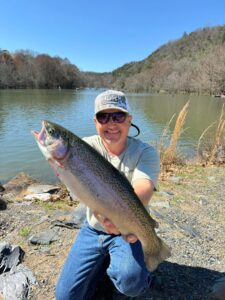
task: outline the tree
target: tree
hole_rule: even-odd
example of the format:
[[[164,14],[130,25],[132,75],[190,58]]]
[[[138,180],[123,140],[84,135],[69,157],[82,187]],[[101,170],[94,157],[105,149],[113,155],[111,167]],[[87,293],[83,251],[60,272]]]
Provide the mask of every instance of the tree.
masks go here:
[[[4,50],[0,52],[0,88],[11,88],[15,86],[16,78],[17,78],[16,73],[16,69],[14,60],[10,53],[7,51]]]

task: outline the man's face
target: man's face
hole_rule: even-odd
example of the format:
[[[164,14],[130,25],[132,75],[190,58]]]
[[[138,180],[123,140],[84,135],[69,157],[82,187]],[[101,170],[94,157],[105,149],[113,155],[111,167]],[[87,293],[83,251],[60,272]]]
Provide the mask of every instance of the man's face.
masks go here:
[[[103,140],[107,145],[121,145],[126,144],[126,141],[129,129],[131,124],[132,116],[131,116],[127,114],[125,120],[121,123],[114,122],[111,117],[108,122],[105,124],[101,124],[97,119],[95,115],[94,120],[96,127],[96,129],[98,133]],[[100,112],[103,113],[107,113],[120,112],[120,110],[114,109],[107,109]]]

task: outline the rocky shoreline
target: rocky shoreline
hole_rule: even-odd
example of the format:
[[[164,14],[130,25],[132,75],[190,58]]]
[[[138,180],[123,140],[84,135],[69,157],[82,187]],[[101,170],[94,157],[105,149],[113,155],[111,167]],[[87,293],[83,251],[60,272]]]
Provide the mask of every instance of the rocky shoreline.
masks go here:
[[[150,289],[144,296],[135,298],[136,300],[173,299],[225,299],[225,207],[224,202],[225,186],[224,182],[225,174],[225,169],[221,167],[187,166],[161,175],[158,191],[154,194],[150,207],[151,214],[159,224],[158,235],[163,238],[172,249],[172,257],[161,264],[156,271],[152,274],[153,278]],[[77,201],[72,201],[66,189],[60,183],[54,186],[38,182],[23,172],[11,180],[0,189],[0,300],[2,295],[4,300],[30,299],[35,300],[54,299],[54,287],[65,259],[82,222],[85,217],[84,209]],[[6,284],[1,286],[13,271],[9,270],[1,273],[3,262],[1,251],[1,243],[18,246],[26,253],[16,267],[23,266],[32,272],[32,280],[28,279],[27,291],[23,296],[19,295],[9,298]],[[121,300],[130,298],[121,295],[116,292],[106,275],[103,281],[99,283],[94,300]]]

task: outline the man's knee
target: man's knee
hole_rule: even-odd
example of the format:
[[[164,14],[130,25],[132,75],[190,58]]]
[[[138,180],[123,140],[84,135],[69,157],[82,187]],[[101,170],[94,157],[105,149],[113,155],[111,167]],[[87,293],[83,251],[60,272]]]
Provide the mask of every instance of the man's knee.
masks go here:
[[[150,278],[150,274],[148,273],[144,270],[138,274],[134,274],[130,273],[124,274],[123,275],[116,278],[116,277],[111,278],[115,286],[119,292],[127,296],[132,297],[136,297],[142,295],[149,287]]]
[[[136,279],[138,280],[134,280],[131,282],[125,282],[127,281],[122,282],[118,288],[122,294],[123,294],[130,297],[136,297],[142,295],[148,289],[149,285],[147,280],[143,281]]]

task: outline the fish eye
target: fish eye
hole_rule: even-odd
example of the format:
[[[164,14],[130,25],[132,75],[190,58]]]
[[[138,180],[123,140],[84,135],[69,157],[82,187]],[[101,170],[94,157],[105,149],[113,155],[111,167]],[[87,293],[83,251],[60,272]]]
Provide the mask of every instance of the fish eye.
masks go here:
[[[49,134],[54,135],[55,131],[54,129],[50,127],[49,129],[48,127],[48,130]]]
[[[57,139],[60,138],[60,133],[58,132],[56,132],[58,131],[51,127],[48,128],[48,133],[53,137]]]

